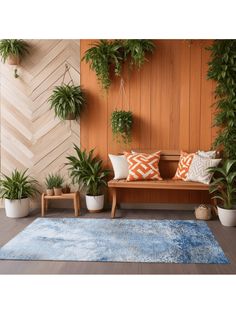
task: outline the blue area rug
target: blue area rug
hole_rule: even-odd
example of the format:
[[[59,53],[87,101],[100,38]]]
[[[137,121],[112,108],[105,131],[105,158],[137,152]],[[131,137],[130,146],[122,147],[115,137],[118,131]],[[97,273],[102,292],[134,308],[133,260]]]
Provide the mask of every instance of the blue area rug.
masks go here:
[[[138,262],[181,263],[204,263],[225,264],[229,263],[223,252],[206,223],[201,221],[183,220],[140,220],[136,219],[128,220],[117,219],[113,220],[109,219],[43,218],[38,218],[4,246],[0,250],[0,259],[29,260],[46,260],[91,261]]]

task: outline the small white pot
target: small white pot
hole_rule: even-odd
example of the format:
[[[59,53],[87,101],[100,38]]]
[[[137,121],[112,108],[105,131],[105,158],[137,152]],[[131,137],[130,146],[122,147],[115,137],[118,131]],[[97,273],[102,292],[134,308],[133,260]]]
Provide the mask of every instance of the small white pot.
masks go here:
[[[220,220],[222,224],[222,225],[230,227],[235,226],[236,226],[236,209],[225,209],[218,206],[217,207],[218,211],[218,215]]]
[[[87,195],[86,196],[86,201],[87,209],[92,212],[98,212],[102,210],[104,206],[104,195],[95,196]]]
[[[29,202],[29,198],[25,198],[23,199],[19,199],[13,200],[5,199],[5,206],[6,216],[12,218],[18,218],[27,216],[29,213],[29,209],[30,205]]]

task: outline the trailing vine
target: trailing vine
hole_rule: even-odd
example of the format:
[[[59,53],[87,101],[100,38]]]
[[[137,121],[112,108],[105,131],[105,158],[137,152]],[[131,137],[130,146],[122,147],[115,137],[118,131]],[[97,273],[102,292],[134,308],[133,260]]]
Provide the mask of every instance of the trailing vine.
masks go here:
[[[129,144],[131,141],[131,134],[133,122],[133,115],[131,111],[116,110],[112,112],[111,118],[111,122],[113,137],[119,144],[121,141],[122,140],[124,144]]]
[[[236,159],[236,40],[215,40],[213,44],[208,48],[211,52],[211,61],[207,64],[209,65],[208,74],[208,79],[212,79],[216,81],[215,97],[216,99],[216,113],[214,121],[214,126],[220,127],[213,145],[214,148],[223,148],[225,158],[232,159]]]

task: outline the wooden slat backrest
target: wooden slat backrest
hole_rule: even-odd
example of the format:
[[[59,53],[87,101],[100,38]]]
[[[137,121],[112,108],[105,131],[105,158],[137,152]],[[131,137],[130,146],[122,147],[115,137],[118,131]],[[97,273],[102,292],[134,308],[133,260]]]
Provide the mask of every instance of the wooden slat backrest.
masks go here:
[[[180,151],[172,150],[162,150],[161,153],[161,160],[166,161],[179,161],[180,153]],[[150,154],[155,152],[159,150],[149,149],[132,149],[132,151],[137,152],[141,152]]]

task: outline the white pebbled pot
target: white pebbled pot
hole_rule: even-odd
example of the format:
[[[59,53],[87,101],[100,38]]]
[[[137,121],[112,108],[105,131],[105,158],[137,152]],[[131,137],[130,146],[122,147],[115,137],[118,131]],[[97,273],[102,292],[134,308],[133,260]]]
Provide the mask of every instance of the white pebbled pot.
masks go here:
[[[217,207],[218,211],[218,215],[221,223],[222,223],[222,225],[230,227],[236,226],[236,209],[225,209],[218,206]]]
[[[104,206],[104,195],[95,196],[87,195],[86,196],[86,201],[87,209],[91,212],[98,212],[102,210]]]
[[[25,198],[23,199],[19,199],[13,200],[5,199],[5,206],[6,216],[12,218],[19,218],[27,216],[29,213],[30,204],[29,202],[29,198]]]

